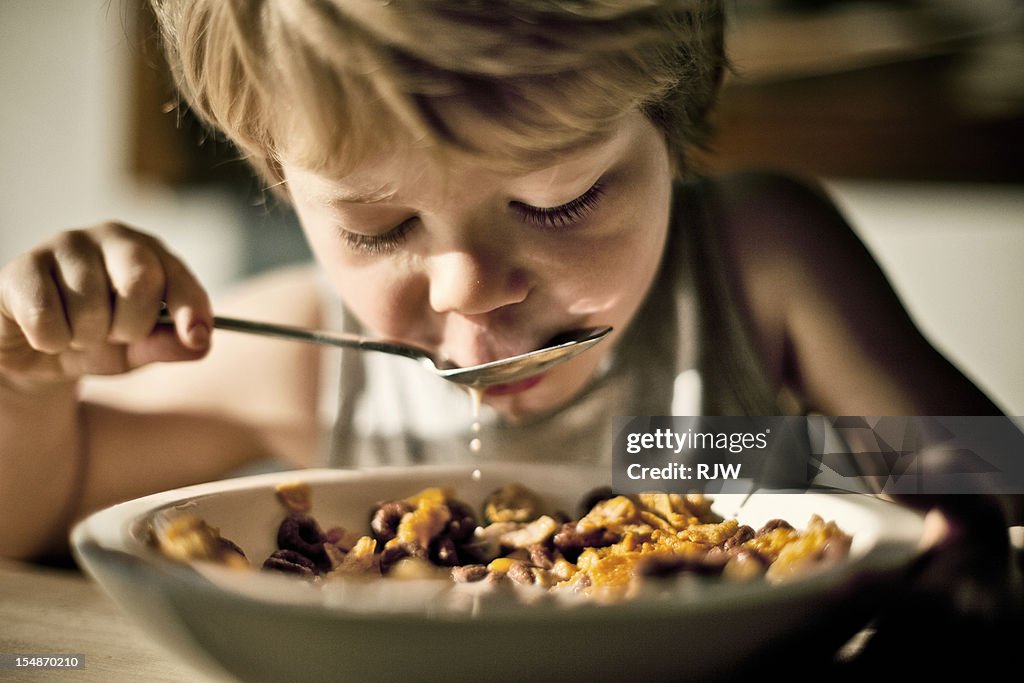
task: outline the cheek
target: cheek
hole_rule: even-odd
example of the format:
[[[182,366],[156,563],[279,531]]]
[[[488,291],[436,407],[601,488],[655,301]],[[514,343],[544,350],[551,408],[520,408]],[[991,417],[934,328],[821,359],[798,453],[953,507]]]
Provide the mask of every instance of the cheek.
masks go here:
[[[348,251],[344,246],[331,239],[317,240],[310,237],[310,244],[314,255],[330,284],[352,314],[374,333],[390,338],[401,339],[408,337],[408,330],[425,327],[422,319],[427,291],[423,279],[395,259],[365,259]]]
[[[626,244],[618,243],[610,244],[580,264],[579,270],[568,282],[564,296],[566,301],[571,301],[567,309],[575,315],[603,315],[611,325],[619,326],[635,312],[655,275],[659,261],[660,242],[630,242]]]
[[[571,271],[561,278],[558,297],[572,314],[600,317],[615,326],[624,326],[636,311],[647,292],[658,270],[668,230],[668,198],[652,197],[645,209],[631,203],[608,218],[614,225],[607,238],[595,241],[576,253],[571,260]]]

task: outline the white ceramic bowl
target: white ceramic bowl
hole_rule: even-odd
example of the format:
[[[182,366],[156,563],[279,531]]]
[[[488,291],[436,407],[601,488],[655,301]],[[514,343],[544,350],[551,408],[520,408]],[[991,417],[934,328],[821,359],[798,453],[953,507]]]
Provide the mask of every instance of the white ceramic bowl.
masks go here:
[[[849,494],[756,494],[741,505],[742,496],[716,496],[715,510],[756,528],[771,518],[784,518],[800,529],[814,513],[835,521],[854,537],[850,559],[823,572],[774,587],[765,583],[690,585],[666,595],[613,605],[573,607],[451,593],[451,583],[382,581],[311,584],[295,577],[263,572],[239,572],[215,566],[185,566],[165,559],[146,544],[146,531],[154,513],[185,505],[238,544],[256,566],[272,552],[282,512],[273,491],[279,483],[301,479],[313,487],[313,514],[325,528],[336,525],[365,530],[375,502],[407,496],[427,486],[451,486],[459,498],[477,507],[487,493],[513,480],[531,487],[555,507],[574,513],[584,492],[607,482],[608,471],[510,463],[481,467],[424,467],[359,471],[308,470],[238,478],[151,495],[94,513],[73,529],[72,546],[80,565],[154,638],[198,668],[226,671],[245,681],[350,680],[549,680],[557,676],[580,680],[695,679],[739,670],[762,661],[788,661],[795,666],[808,657],[807,637],[837,645],[863,625],[893,582],[915,557],[923,526],[920,515],[877,499]]]

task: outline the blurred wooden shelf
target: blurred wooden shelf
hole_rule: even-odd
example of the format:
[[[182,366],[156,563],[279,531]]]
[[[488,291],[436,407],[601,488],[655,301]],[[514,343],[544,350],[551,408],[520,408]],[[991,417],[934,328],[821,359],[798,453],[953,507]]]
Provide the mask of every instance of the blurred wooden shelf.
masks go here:
[[[1024,181],[1024,165],[1019,161],[1024,133],[1024,16],[1003,2],[988,0],[949,0],[933,3],[904,0],[777,0],[763,3],[735,2],[726,40],[735,71],[728,77],[714,121],[718,130],[712,154],[703,156],[705,165],[717,170],[749,166],[769,166],[818,175],[896,179],[1014,182]]]
[[[800,173],[839,177],[996,182],[1023,182],[1024,115],[986,117],[970,115],[958,110],[950,99],[946,85],[963,58],[958,55],[942,55],[836,73],[780,81],[744,82],[741,77],[728,82],[714,119],[717,131],[710,154],[700,156],[703,165],[715,170],[768,166]]]

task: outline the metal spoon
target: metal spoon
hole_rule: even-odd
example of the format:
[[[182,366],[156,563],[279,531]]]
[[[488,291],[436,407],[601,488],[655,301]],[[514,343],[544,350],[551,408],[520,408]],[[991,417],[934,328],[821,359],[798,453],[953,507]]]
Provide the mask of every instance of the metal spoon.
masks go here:
[[[481,388],[518,381],[540,373],[585,351],[600,342],[613,328],[607,326],[575,330],[561,334],[551,340],[541,349],[473,366],[458,367],[438,359],[425,350],[407,345],[345,333],[305,328],[218,316],[214,316],[214,327],[222,329],[313,343],[400,355],[419,361],[442,378],[458,384]],[[169,315],[163,312],[158,320],[159,324],[174,324]]]

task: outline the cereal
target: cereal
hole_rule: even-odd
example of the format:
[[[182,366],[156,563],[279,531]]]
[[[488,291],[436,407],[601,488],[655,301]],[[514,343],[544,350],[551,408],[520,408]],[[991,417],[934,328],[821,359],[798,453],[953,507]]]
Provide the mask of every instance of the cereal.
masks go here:
[[[277,496],[285,511],[277,535],[278,549],[265,560],[261,569],[291,574],[315,581],[355,576],[415,579],[446,577],[456,584],[481,583],[486,591],[501,584],[557,595],[584,595],[600,603],[632,598],[645,586],[678,576],[709,577],[716,581],[781,583],[841,560],[849,554],[851,538],[834,523],[813,515],[803,531],[780,519],[773,519],[757,530],[713,513],[711,499],[704,496],[654,493],[625,496],[604,489],[589,493],[575,522],[557,511],[545,511],[537,494],[518,483],[508,484],[486,498],[479,524],[472,508],[444,488],[427,488],[405,498],[379,502],[370,513],[367,534],[334,526],[325,533],[313,515],[309,488],[293,482],[278,489]],[[159,546],[168,556],[186,560],[224,561],[227,541],[199,521],[179,522],[178,543],[169,542],[165,533]]]
[[[317,568],[315,563],[296,551],[283,549],[274,552],[271,556],[267,558],[263,564],[263,568],[288,573],[309,576],[313,576],[316,572]]]
[[[151,530],[151,541],[164,555],[182,561],[198,560],[218,563],[237,568],[243,568],[249,565],[244,553],[237,545],[221,536],[219,530],[210,526],[203,520],[191,514],[179,514],[172,517],[160,517],[155,520]]]
[[[536,517],[539,509],[539,501],[534,493],[518,483],[511,483],[493,492],[484,502],[484,518],[488,523],[503,522],[528,522]]]
[[[386,543],[397,536],[398,525],[405,514],[413,510],[413,506],[405,501],[390,501],[379,505],[372,516],[370,525],[374,536],[380,543]]]
[[[289,511],[297,514],[308,515],[311,511],[312,506],[310,486],[306,482],[297,481],[282,484],[276,487],[275,492],[280,503]]]
[[[291,513],[280,524],[277,536],[278,547],[283,550],[290,550],[300,554],[314,563],[317,567],[324,568],[329,566],[327,554],[324,548],[326,537],[316,520],[306,515]]]

